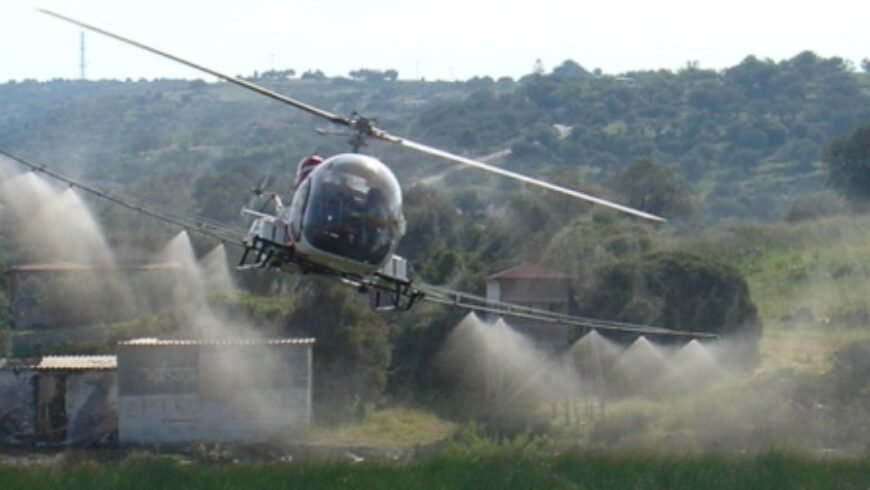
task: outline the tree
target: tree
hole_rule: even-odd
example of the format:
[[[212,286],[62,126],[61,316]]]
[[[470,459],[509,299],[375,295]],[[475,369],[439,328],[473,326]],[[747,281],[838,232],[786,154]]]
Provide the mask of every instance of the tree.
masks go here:
[[[572,278],[578,290],[595,285],[595,270],[631,257],[636,257],[649,251],[653,245],[654,236],[650,227],[634,220],[619,219],[612,213],[601,210],[594,212],[591,218],[581,215],[565,226],[549,233],[550,239],[538,254],[544,264],[556,268]]]
[[[822,161],[827,170],[831,184],[842,191],[853,202],[865,204],[870,200],[870,123],[860,127],[850,134],[835,139],[827,144],[822,153]]]
[[[569,59],[564,61],[561,65],[553,69],[552,74],[554,77],[566,79],[571,79],[584,80],[594,78],[593,75],[579,64],[574,61]]]
[[[193,198],[199,211],[199,215],[219,222],[230,223],[237,221],[239,216],[239,210],[252,195],[248,190],[258,185],[250,175],[250,169],[239,166],[217,175],[205,175],[198,180],[193,187]]]
[[[327,79],[325,75],[321,70],[317,70],[308,70],[304,72],[301,76],[302,79],[318,80],[319,81]]]
[[[613,188],[625,197],[629,206],[673,219],[691,217],[695,211],[695,204],[685,181],[677,169],[657,164],[649,159],[637,159],[613,180]]]
[[[583,314],[603,319],[639,323],[695,332],[713,333],[733,340],[743,347],[735,356],[742,362],[754,361],[757,354],[757,344],[762,327],[746,281],[736,268],[726,264],[684,252],[654,252],[635,259],[622,261],[601,270],[584,306]]]
[[[296,75],[295,69],[289,68],[291,69],[277,70],[272,69],[262,72],[259,77],[261,79],[268,80],[281,81],[290,79]]]
[[[390,361],[390,346],[387,326],[381,316],[371,311],[366,303],[345,286],[332,281],[314,280],[307,286],[298,299],[299,306],[285,328],[285,334],[292,336],[303,334],[317,339],[314,348],[314,372],[320,381],[315,383],[313,393],[318,419],[323,422],[339,422],[360,414],[367,404],[378,402],[386,383],[387,371]]]
[[[494,87],[496,82],[491,77],[487,76],[481,77],[476,76],[471,78],[466,81],[466,86],[470,89],[477,91],[490,91]]]
[[[770,60],[761,61],[754,56],[749,56],[738,65],[725,70],[724,75],[724,79],[742,88],[748,97],[756,97],[769,95],[778,71],[775,64]]]
[[[561,106],[563,101],[560,99],[560,95],[558,91],[560,84],[558,80],[548,77],[535,76],[523,77],[524,84],[520,92],[524,96],[545,110],[551,110]]]
[[[870,59],[866,58],[861,60],[861,67],[864,72],[866,73],[870,73]]]
[[[720,80],[704,80],[696,85],[688,94],[687,99],[689,105],[697,109],[706,110],[713,112],[723,110],[727,104],[736,99],[732,89],[727,88]]]
[[[357,70],[352,70],[347,74],[354,80],[364,81],[372,83],[376,83],[384,81],[395,81],[398,77],[398,71],[391,69],[384,71],[362,68]]]

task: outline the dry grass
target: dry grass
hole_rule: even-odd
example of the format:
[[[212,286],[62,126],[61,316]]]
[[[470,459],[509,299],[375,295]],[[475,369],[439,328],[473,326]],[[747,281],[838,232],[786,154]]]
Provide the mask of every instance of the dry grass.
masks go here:
[[[335,444],[357,445],[372,447],[403,447],[432,444],[446,439],[453,435],[457,428],[455,424],[441,419],[427,411],[406,407],[392,407],[373,412],[365,416],[361,422],[341,426],[334,428],[316,430],[311,436],[315,442]]]
[[[870,339],[870,329],[832,327],[806,328],[767,328],[761,340],[760,348],[762,359],[760,369],[769,372],[788,370],[813,374],[822,374],[828,371],[831,367],[832,354],[845,345],[856,341]]]

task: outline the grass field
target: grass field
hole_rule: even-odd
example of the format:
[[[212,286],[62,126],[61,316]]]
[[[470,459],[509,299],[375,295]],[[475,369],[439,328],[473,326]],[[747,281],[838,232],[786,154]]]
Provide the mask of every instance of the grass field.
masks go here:
[[[423,410],[404,407],[392,407],[379,410],[366,415],[360,422],[352,423],[333,428],[316,430],[310,435],[311,442],[320,442],[349,445],[363,445],[376,448],[426,445],[445,440],[456,431],[456,425]]]
[[[636,455],[620,456],[571,454],[558,456],[528,455],[511,451],[478,457],[455,457],[447,455],[406,464],[360,463],[211,464],[184,462],[167,457],[131,456],[119,461],[98,464],[93,462],[58,463],[48,466],[0,466],[0,487],[5,490],[38,489],[98,490],[112,488],[135,489],[279,489],[283,488],[354,489],[464,489],[496,488],[503,490],[516,488],[577,489],[816,489],[867,489],[870,485],[870,459],[845,459],[811,458],[785,454],[769,453],[756,456],[732,456],[716,455],[671,458]]]

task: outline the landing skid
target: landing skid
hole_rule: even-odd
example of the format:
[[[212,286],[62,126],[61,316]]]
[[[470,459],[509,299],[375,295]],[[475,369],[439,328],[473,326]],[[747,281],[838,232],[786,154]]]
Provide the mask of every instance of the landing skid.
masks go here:
[[[369,291],[369,298],[371,308],[378,311],[408,311],[415,305],[418,300],[423,298],[424,294],[413,286],[410,282],[397,280],[393,278],[389,278],[378,273],[375,280],[382,281],[376,288]]]
[[[297,271],[335,277],[356,287],[359,292],[368,294],[371,308],[380,311],[408,311],[425,295],[415,288],[412,283],[405,275],[399,276],[399,272],[404,273],[404,259],[393,257],[382,270],[368,277],[362,277],[315,264],[299,256],[292,247],[253,235],[245,244],[245,249],[236,269],[242,271],[246,270],[275,268],[284,271]]]
[[[283,270],[293,269],[305,273],[315,273],[342,276],[337,272],[306,260],[299,256],[292,247],[257,236],[251,236],[245,243],[245,249],[239,263],[236,267],[237,270],[263,269],[272,268]]]

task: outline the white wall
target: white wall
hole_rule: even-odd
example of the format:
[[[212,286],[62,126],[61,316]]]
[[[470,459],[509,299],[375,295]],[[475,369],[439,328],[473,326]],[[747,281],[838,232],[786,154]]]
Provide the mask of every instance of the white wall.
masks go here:
[[[253,442],[300,435],[309,426],[311,415],[311,345],[261,346],[175,346],[121,347],[118,352],[119,380],[119,439],[122,444],[212,442]]]

